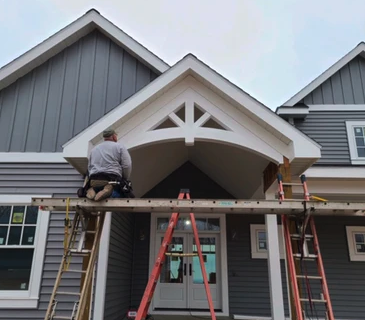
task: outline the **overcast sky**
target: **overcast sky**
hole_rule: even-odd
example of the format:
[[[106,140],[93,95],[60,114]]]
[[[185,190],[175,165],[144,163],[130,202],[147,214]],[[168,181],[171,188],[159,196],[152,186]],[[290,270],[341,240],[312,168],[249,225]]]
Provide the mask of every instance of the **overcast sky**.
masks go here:
[[[365,39],[365,0],[308,0],[304,1],[288,0],[155,0],[0,0],[0,67],[9,62],[82,15],[91,8],[97,9],[100,13],[153,52],[169,64],[174,64],[189,52],[195,55],[231,81],[272,109],[282,104],[358,44]]]

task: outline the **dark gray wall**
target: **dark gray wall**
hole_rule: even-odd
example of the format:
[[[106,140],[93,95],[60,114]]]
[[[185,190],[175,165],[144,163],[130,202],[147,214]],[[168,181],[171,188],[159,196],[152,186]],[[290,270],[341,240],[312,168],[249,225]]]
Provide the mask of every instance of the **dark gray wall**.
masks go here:
[[[132,274],[133,250],[134,215],[130,213],[113,213],[112,216],[110,236],[109,254],[106,286],[105,301],[104,319],[109,320],[118,320],[123,318],[128,310],[131,302],[130,299],[131,294]]]
[[[50,194],[56,197],[75,196],[77,188],[82,186],[83,179],[69,164],[8,164],[0,163],[0,194],[27,194],[31,195],[44,194]],[[61,212],[52,212],[50,218],[49,228],[43,269],[43,273],[40,292],[39,308],[30,310],[24,309],[0,309],[0,319],[8,320],[12,319],[22,319],[43,320],[53,288],[63,253],[64,223],[65,213]],[[75,291],[79,289],[80,278],[79,274],[70,274],[65,275],[62,285],[62,291]],[[70,314],[73,306],[73,299],[67,299],[59,305],[68,314]],[[73,258],[72,262],[77,269],[81,263],[81,258]],[[70,214],[71,219],[74,214]]]
[[[300,101],[309,104],[365,104],[365,58],[357,57],[337,72],[320,86]]]
[[[311,138],[318,142],[322,147],[321,151],[322,155],[321,159],[317,161],[315,165],[351,165],[350,155],[347,134],[345,121],[349,120],[353,120],[357,121],[361,120],[365,120],[365,110],[363,111],[311,111],[305,120],[295,120],[295,126],[306,134]]]
[[[104,115],[157,77],[157,75],[101,33],[95,30],[80,40],[12,84],[0,92],[0,152],[8,151],[15,152],[45,152],[62,151],[62,145],[74,136]]]

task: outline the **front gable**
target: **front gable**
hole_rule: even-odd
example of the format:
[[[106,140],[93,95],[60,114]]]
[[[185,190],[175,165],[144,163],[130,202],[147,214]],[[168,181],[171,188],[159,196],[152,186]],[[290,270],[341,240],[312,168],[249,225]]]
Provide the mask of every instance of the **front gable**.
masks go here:
[[[102,140],[101,132],[107,127],[112,127],[118,131],[118,136],[131,150],[144,146],[165,141],[184,141],[187,146],[194,145],[195,141],[209,141],[232,145],[259,154],[263,157],[275,163],[282,163],[284,156],[293,161],[293,172],[298,174],[320,157],[320,147],[307,137],[279,117],[273,112],[236,87],[191,55],[188,55],[169,70],[124,103],[69,142],[64,147],[64,157],[80,171],[85,171],[88,154],[92,147]],[[200,110],[201,115],[198,119],[194,119],[194,114],[196,109]],[[185,111],[185,116],[184,120],[178,115],[183,107]],[[158,128],[168,120],[170,128]],[[210,129],[203,126],[210,121]]]

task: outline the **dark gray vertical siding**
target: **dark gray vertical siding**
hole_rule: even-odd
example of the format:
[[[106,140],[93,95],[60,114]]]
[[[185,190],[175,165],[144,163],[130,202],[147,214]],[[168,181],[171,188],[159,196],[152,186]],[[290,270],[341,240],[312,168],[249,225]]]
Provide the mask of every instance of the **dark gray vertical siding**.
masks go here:
[[[333,164],[340,165],[351,165],[349,147],[345,121],[352,120],[358,121],[361,120],[365,120],[365,110],[361,111],[313,111],[303,120],[295,120],[295,126],[306,134],[311,138],[319,143],[322,147],[321,151],[322,157],[317,161],[315,165],[329,165]]]
[[[131,301],[132,270],[133,256],[133,244],[134,215],[131,213],[113,213],[112,216],[110,236],[109,254],[107,274],[107,278],[105,298],[105,302],[104,319],[109,320],[114,320],[123,319],[130,305]]]
[[[365,104],[365,62],[364,58],[356,57],[327,80],[324,83],[314,90],[299,102],[303,102],[307,104]]]
[[[17,152],[48,152],[61,151],[63,144],[156,78],[156,74],[100,32],[95,30],[9,86],[0,91],[0,152],[8,151]]]
[[[81,186],[83,182],[83,178],[68,164],[22,164],[0,163],[0,194],[8,194],[51,195],[55,197],[75,196],[77,188]],[[8,320],[23,319],[32,319],[43,320],[53,288],[63,252],[64,226],[65,213],[61,212],[52,212],[50,218],[48,234],[40,293],[40,297],[38,309],[25,310],[5,309],[0,309],[0,319]],[[76,291],[80,282],[80,276],[77,274],[71,274],[64,277],[62,291]],[[64,310],[66,314],[70,314],[73,306],[73,299],[67,298],[60,305],[60,309]],[[76,263],[76,267],[81,264],[80,258],[73,258],[72,261]],[[70,219],[74,215],[70,213]]]

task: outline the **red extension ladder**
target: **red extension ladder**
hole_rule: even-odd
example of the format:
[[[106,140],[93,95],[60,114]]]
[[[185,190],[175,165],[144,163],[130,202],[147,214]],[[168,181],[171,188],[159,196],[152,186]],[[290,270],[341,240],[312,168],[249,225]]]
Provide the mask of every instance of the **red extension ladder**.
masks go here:
[[[172,213],[168,226],[157,257],[143,296],[135,319],[138,320],[147,319],[148,310],[157,284],[166,255],[170,255],[167,251],[172,239],[174,230],[178,221],[179,213]],[[216,318],[211,295],[202,253],[194,213],[190,213],[191,222],[198,253],[201,268],[210,311],[212,319],[216,320]],[[178,198],[183,200],[186,195],[186,199],[190,199],[190,191],[187,189],[181,189]],[[197,254],[181,253],[173,253],[174,256],[178,255],[181,256],[195,255]]]
[[[302,304],[303,303],[309,302],[312,314],[315,308],[314,303],[324,303],[325,307],[326,319],[331,320],[335,320],[333,312],[325,273],[313,216],[311,216],[309,210],[306,210],[304,218],[297,225],[297,234],[290,234],[290,217],[285,215],[281,216],[283,228],[289,273],[290,277],[291,288],[293,293],[297,320],[304,320],[305,316]],[[278,193],[280,201],[285,201],[283,187],[285,185],[302,185],[304,193],[304,201],[309,201],[311,198],[308,191],[305,174],[301,176],[301,183],[283,183],[282,175],[278,173],[278,180],[279,188]],[[318,272],[317,276],[311,275],[307,275],[306,266],[304,266],[304,274],[297,274],[295,266],[295,259],[299,259],[303,265],[304,260],[312,260],[316,261],[317,268]],[[320,280],[322,293],[320,299],[313,299],[312,296],[309,280]],[[299,291],[298,282],[299,279],[305,279],[305,281],[307,292],[307,298],[302,298]],[[309,254],[306,245],[309,240],[313,240],[313,254]],[[300,253],[293,254],[293,250],[292,241],[297,241],[298,248]],[[306,230],[308,223],[311,230],[310,234],[306,234]]]

